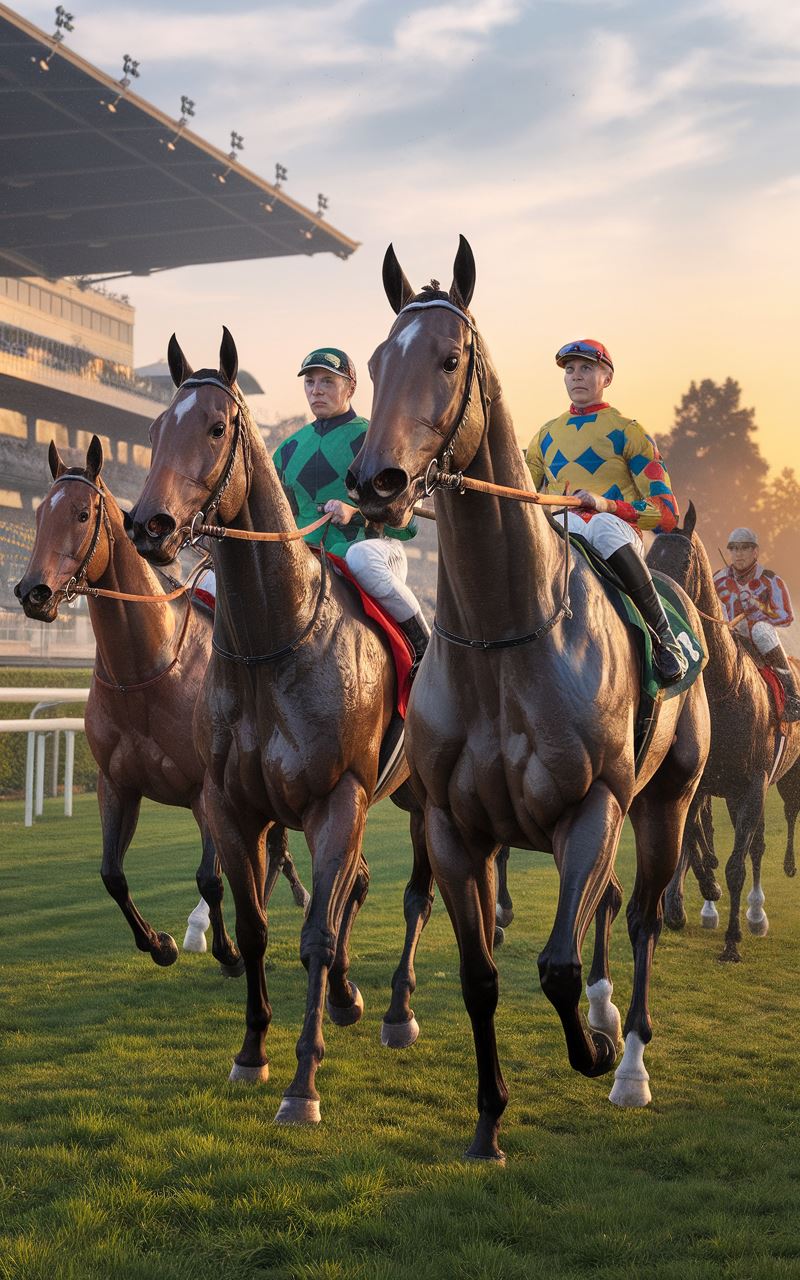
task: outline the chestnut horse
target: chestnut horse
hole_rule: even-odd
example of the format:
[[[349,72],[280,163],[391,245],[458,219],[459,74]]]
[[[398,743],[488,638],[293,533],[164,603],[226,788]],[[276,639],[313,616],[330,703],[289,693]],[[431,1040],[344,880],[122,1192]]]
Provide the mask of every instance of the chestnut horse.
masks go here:
[[[210,615],[183,597],[171,603],[141,603],[94,596],[89,592],[89,611],[97,645],[97,657],[85,715],[85,733],[99,770],[98,793],[103,841],[102,880],[132,928],[136,946],[163,967],[177,960],[178,948],[170,934],[155,931],[141,915],[130,896],[122,863],[135,831],[142,797],[192,810],[202,836],[202,858],[196,881],[208,907],[213,931],[212,952],[229,977],[243,972],[242,960],[226,930],[222,912],[223,886],[202,800],[203,766],[192,741],[192,717],[211,648]],[[14,590],[28,618],[53,623],[63,602],[86,587],[132,594],[164,596],[174,586],[144,563],[131,546],[124,529],[122,511],[100,477],[103,462],[102,445],[95,435],[88,449],[85,468],[66,468],[53,442],[48,456],[54,483],[36,512],[37,533],[26,573]],[[273,883],[282,865],[284,851],[278,840],[273,853]],[[290,860],[286,869],[296,895],[304,895]]]
[[[498,379],[468,308],[476,279],[472,252],[462,236],[449,293],[433,284],[415,296],[390,246],[384,262],[384,287],[398,319],[369,363],[375,389],[370,428],[348,482],[366,518],[401,525],[424,490],[434,488],[440,551],[435,631],[412,691],[407,723],[407,750],[414,790],[423,797],[430,860],[459,944],[463,995],[472,1024],[477,1059],[479,1120],[468,1157],[501,1160],[497,1130],[508,1096],[498,1060],[494,1022],[499,983],[491,949],[495,909],[492,861],[499,843],[554,853],[561,888],[553,930],[538,960],[542,987],[561,1017],[571,1066],[588,1076],[598,1076],[614,1066],[613,1016],[590,1016],[588,1032],[580,1015],[582,943],[592,919],[600,908],[605,939],[620,898],[612,871],[622,823],[629,812],[636,836],[637,874],[627,913],[634,958],[633,996],[625,1025],[625,1051],[610,1098],[622,1105],[644,1105],[650,1098],[642,1052],[653,1035],[647,1000],[652,953],[662,926],[662,894],[677,865],[685,819],[708,753],[708,714],[702,680],[662,704],[652,743],[637,777],[634,767],[634,728],[639,697],[639,661],[635,641],[593,571],[578,557],[565,581],[565,543],[539,507],[486,494],[446,492],[435,484],[436,469],[468,470],[470,478],[530,491],[530,481]],[[601,972],[593,970],[589,980],[609,992],[606,957]]]
[[[152,424],[152,467],[132,516],[132,537],[140,553],[155,563],[167,563],[210,511],[225,531],[277,532],[282,541],[222,539],[213,544],[217,597],[212,657],[195,716],[195,735],[207,769],[204,790],[208,821],[236,902],[237,936],[247,975],[246,1033],[229,1078],[255,1083],[268,1079],[265,1039],[271,1017],[264,967],[268,922],[263,902],[265,834],[274,823],[303,831],[313,858],[313,892],[301,936],[300,954],[308,974],[305,1020],[297,1046],[298,1068],[275,1117],[285,1123],[316,1123],[321,1115],[315,1076],[324,1053],[323,1006],[337,1025],[350,1025],[361,1016],[364,1000],[348,976],[350,930],[367,893],[369,873],[361,851],[367,809],[386,792],[376,790],[380,747],[395,711],[396,678],[385,635],[365,616],[352,588],[301,540],[276,470],[236,385],[238,362],[234,340],[225,328],[218,370],[191,371],[174,336],[169,345],[169,365],[178,390],[170,407]],[[417,938],[430,913],[432,884],[420,807],[406,787],[401,802],[410,811],[415,870],[405,895],[406,947],[393,981],[392,1001],[384,1020],[382,1041],[398,1046],[410,1044],[419,1032],[408,1002],[414,987],[413,958]],[[408,777],[405,762],[394,785]]]
[[[751,933],[763,937],[768,931],[760,869],[764,852],[764,803],[774,767],[778,726],[772,697],[743,641],[731,632],[715,589],[711,564],[695,529],[696,511],[690,502],[682,528],[656,537],[647,557],[650,566],[674,578],[706,616],[702,620],[709,659],[704,674],[712,726],[711,748],[698,795],[724,797],[734,828],[734,845],[724,870],[730,898],[729,920],[720,961],[739,962],[741,936],[740,910],[748,853],[752,864],[753,886],[748,898],[747,920]],[[708,901],[710,886],[707,876],[713,829],[706,818],[701,842],[706,851],[699,865],[690,846],[697,841],[697,832],[687,829],[685,853],[666,895],[667,922],[679,926],[684,922],[683,887],[687,863],[693,866]],[[786,745],[776,772],[788,815],[794,805],[798,782],[794,767],[800,758],[800,724],[788,724]],[[715,917],[706,905],[704,919]],[[798,675],[800,664],[790,659]]]

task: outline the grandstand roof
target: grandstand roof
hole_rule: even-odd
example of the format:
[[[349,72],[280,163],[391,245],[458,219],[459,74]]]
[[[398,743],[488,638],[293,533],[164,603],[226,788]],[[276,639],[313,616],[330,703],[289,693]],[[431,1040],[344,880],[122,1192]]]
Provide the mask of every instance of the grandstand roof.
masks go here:
[[[179,124],[60,43],[43,71],[40,64],[53,50],[52,38],[0,3],[0,149],[4,158],[0,179],[0,274],[49,277],[126,273],[140,274],[192,264],[329,252],[345,258],[359,246],[298,203],[184,127],[171,151]],[[122,94],[112,113],[106,106]]]

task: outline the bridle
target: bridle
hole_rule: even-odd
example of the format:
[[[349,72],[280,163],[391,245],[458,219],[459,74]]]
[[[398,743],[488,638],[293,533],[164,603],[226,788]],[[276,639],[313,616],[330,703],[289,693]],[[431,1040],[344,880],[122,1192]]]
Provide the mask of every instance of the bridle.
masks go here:
[[[51,492],[55,485],[67,481],[79,482],[91,488],[99,497],[95,524],[89,547],[76,571],[71,577],[63,589],[63,598],[71,604],[80,594],[86,594],[89,590],[87,579],[89,567],[98,547],[101,529],[105,522],[109,538],[113,544],[113,535],[106,517],[104,490],[85,476],[74,473],[65,473],[55,479],[51,487]]]
[[[223,391],[236,405],[231,442],[227,459],[219,478],[211,494],[204,504],[195,514],[191,523],[187,540],[190,545],[195,546],[203,534],[196,526],[206,524],[211,513],[217,509],[231,481],[240,439],[243,445],[243,451],[247,451],[246,435],[241,429],[242,415],[246,408],[243,401],[232,386],[221,379],[209,376],[200,378],[190,377],[183,381],[179,389],[209,385],[214,386]],[[247,491],[249,492],[251,470],[248,457],[244,457]]]
[[[439,489],[463,494],[471,489],[521,501],[536,502],[541,496],[465,477],[462,471],[451,472],[451,468],[456,438],[470,416],[474,387],[477,383],[483,417],[482,440],[487,431],[492,400],[487,391],[485,360],[476,326],[465,312],[443,297],[409,302],[398,313],[397,320],[407,312],[436,307],[452,311],[470,330],[469,358],[463,394],[458,410],[449,429],[444,433],[442,445],[428,465],[423,477],[416,477],[417,484],[421,478],[425,497],[429,497]],[[487,651],[521,646],[543,638],[563,619],[572,617],[569,594],[569,580],[571,563],[569,535],[566,528],[566,503],[563,512],[565,519],[564,536],[564,570],[561,602],[549,619],[532,632],[516,637],[493,641],[479,640],[461,636],[446,629],[434,617],[433,630],[442,638],[455,645],[472,649]]]

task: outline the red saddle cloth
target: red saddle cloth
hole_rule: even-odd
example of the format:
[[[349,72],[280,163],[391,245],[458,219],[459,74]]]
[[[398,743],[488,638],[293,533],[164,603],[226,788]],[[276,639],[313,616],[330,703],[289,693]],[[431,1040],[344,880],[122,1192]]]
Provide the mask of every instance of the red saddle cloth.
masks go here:
[[[777,717],[780,722],[783,719],[786,696],[784,689],[779,679],[773,670],[767,667],[758,667],[759,672],[772,694],[775,705]]]
[[[397,710],[401,717],[405,717],[411,684],[410,674],[414,656],[412,646],[397,622],[382,607],[374,598],[364,591],[348,568],[344,559],[328,552],[327,559],[344,578],[353,584],[360,597],[364,612],[382,628],[389,643],[395,666],[397,681]]]

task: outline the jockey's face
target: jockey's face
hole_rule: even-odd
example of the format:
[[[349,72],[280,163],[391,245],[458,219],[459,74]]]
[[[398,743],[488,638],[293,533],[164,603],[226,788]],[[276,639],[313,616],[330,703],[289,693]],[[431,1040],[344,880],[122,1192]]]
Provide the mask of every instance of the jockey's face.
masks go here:
[[[346,413],[349,408],[354,389],[354,385],[350,379],[321,368],[309,369],[304,378],[304,388],[307,399],[315,419],[325,420]]]
[[[744,573],[754,566],[758,557],[758,547],[751,543],[732,543],[728,545],[731,562],[737,573]]]
[[[564,381],[571,403],[580,408],[603,401],[605,388],[611,383],[613,374],[605,365],[587,359],[577,358],[564,364]]]

